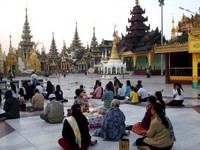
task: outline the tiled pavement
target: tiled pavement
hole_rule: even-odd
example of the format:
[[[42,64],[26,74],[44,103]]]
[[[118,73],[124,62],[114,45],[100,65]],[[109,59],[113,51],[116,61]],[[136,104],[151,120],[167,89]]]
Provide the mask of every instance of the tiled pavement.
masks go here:
[[[62,127],[62,123],[58,124],[50,124],[46,123],[40,119],[38,114],[31,115],[26,112],[22,112],[21,115],[22,117],[19,119],[8,120],[0,124],[0,150],[62,150],[57,143],[57,141],[61,136]],[[200,136],[200,119],[199,114],[190,107],[177,108],[167,107],[166,111],[168,116],[171,120],[173,124],[177,141],[174,143],[173,150],[198,150],[200,142],[199,140]],[[70,74],[65,78],[61,76],[60,78],[56,77],[48,78],[55,85],[60,84],[66,98],[70,101],[64,104],[65,106],[65,110],[71,106],[73,102],[73,98],[75,89],[79,87],[79,85],[83,84],[88,94],[92,91],[92,87],[96,79],[101,79],[103,88],[108,81],[113,81],[113,76],[108,76],[103,78],[99,75],[89,75],[85,76],[84,74]],[[158,76],[152,76],[152,78],[147,78],[143,76],[132,76],[126,75],[123,80],[123,76],[119,77],[120,81],[125,85],[125,81],[129,79],[134,86],[138,80],[143,80],[143,86],[148,90],[150,94],[154,94],[154,91],[164,89],[163,96],[167,99],[171,97],[173,85],[164,83],[164,77]],[[145,112],[144,104],[142,105],[132,105],[122,104],[120,107],[126,116],[126,124],[132,124],[137,122],[141,120]],[[185,95],[186,99],[184,102],[185,106],[200,105],[200,101],[197,99],[197,95],[200,91],[192,89],[190,85],[182,85],[185,91]],[[118,142],[103,141],[101,138],[91,137],[98,140],[98,144],[94,147],[90,147],[89,150],[118,150]],[[136,150],[137,148],[131,145],[139,136],[134,133],[132,133],[127,137],[130,141],[130,150]],[[92,99],[90,100],[101,105],[102,103],[100,100]],[[92,136],[95,130],[93,129],[90,131]],[[1,132],[5,132],[6,130],[7,134],[5,135]],[[20,80],[23,78],[16,78]],[[27,79],[30,77],[26,77]]]

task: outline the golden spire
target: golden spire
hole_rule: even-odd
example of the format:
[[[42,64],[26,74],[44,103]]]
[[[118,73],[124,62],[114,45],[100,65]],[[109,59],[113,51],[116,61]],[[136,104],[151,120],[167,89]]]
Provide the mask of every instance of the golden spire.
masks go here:
[[[113,44],[111,52],[111,55],[110,59],[119,59],[119,56],[116,45],[117,43],[117,35],[114,29],[113,38]]]
[[[138,5],[139,5],[139,0],[135,0],[135,4]]]
[[[171,40],[175,38],[175,32],[176,32],[174,24],[174,15],[172,18],[172,23],[171,36]]]
[[[13,53],[12,43],[11,36],[10,34],[9,38],[10,36],[10,42],[9,49],[9,53]]]

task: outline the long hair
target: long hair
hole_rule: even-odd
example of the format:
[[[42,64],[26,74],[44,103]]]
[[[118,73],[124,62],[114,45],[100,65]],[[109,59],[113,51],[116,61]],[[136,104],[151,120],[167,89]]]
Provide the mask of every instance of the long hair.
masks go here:
[[[11,82],[10,84],[12,92],[13,90],[15,94],[16,93],[17,93],[15,84]]]
[[[60,85],[56,85],[56,91],[60,91],[61,90]]]
[[[163,107],[164,114],[165,112],[166,106],[164,101],[162,95],[161,91],[157,91],[155,92],[155,96],[156,96],[158,101],[160,101],[160,102]]]
[[[126,82],[126,86],[131,86],[131,84],[130,80],[127,80]]]
[[[167,128],[169,128],[169,124],[167,120],[163,111],[163,109],[162,105],[158,103],[154,103],[152,109],[155,110],[155,111],[158,115],[161,120],[163,125]]]

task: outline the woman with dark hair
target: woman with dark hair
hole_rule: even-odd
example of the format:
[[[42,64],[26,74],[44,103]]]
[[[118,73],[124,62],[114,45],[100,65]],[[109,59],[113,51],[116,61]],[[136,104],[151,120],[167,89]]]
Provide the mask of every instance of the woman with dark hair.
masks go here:
[[[16,98],[12,96],[12,92],[11,90],[7,90],[5,93],[5,100],[4,104],[3,109],[5,112],[1,114],[0,115],[0,121],[3,121],[7,119],[11,119],[20,118],[20,107],[19,100]]]
[[[59,101],[64,102],[68,102],[68,100],[64,99],[63,96],[63,92],[60,87],[60,85],[56,85],[55,96],[56,94],[56,100]]]
[[[152,115],[151,112],[152,107],[155,102],[156,104],[156,100],[154,96],[149,96],[146,108],[146,111],[144,116],[142,120],[142,121],[137,123],[132,126],[132,131],[140,135],[146,135],[147,131],[149,128],[151,120]]]
[[[158,103],[154,103],[152,108],[151,112],[153,116],[151,122],[149,130],[147,132],[147,136],[145,136],[136,140],[136,145],[137,145],[139,149],[144,150],[150,150],[148,149],[155,150],[169,150],[172,148],[173,144],[173,143],[176,139],[174,134],[172,125],[169,119],[164,114],[162,105]]]
[[[126,96],[130,97],[131,88],[131,84],[130,80],[127,80],[126,83],[126,93],[125,91]]]
[[[164,101],[162,95],[161,91],[156,91],[155,94],[156,102],[162,105],[164,113],[165,113],[166,106]]]
[[[91,141],[91,137],[89,133],[88,122],[85,116],[82,114],[80,105],[78,104],[74,104],[71,108],[72,111],[70,116],[66,118],[65,119],[62,132],[62,138],[59,139],[58,142],[61,147],[66,150],[87,150],[90,145],[93,146],[97,143],[97,140]]]
[[[45,99],[48,99],[49,95],[55,92],[55,88],[53,84],[52,85],[51,81],[47,81],[47,83],[46,92],[47,92],[45,96]]]
[[[101,113],[104,113],[108,111],[110,107],[110,105],[112,101],[114,98],[113,92],[111,90],[111,85],[109,84],[107,84],[105,90],[106,90],[103,95],[102,98],[103,103],[104,101],[104,105],[102,109],[104,110],[102,110],[103,112]]]
[[[184,97],[184,91],[181,85],[181,83],[176,82],[175,84],[174,82],[173,96],[173,100],[172,100],[165,105],[172,106],[185,106],[183,105]]]
[[[83,100],[82,94],[81,96],[82,90],[81,89],[77,89],[75,90],[75,94],[76,96],[74,98],[74,104],[79,104],[81,107],[82,112],[87,112],[89,110],[89,106],[88,102],[84,99]]]
[[[12,93],[12,96],[16,98],[19,98],[19,93],[17,92],[19,92],[17,87],[16,86],[12,81],[10,84],[10,85]]]
[[[114,95],[114,86],[112,81],[109,81],[108,83],[110,86],[111,92],[112,90]]]

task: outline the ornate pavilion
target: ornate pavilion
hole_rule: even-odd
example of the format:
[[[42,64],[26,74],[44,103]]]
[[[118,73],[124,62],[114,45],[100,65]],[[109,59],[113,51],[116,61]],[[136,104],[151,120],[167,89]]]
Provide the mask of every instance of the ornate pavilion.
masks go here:
[[[172,35],[175,35],[176,30],[180,35],[176,36],[173,36],[173,37],[169,43],[164,44],[164,46],[155,46],[154,48],[154,52],[155,54],[159,54],[163,53],[165,56],[165,77],[166,83],[173,83],[179,81],[177,82],[192,84],[193,89],[194,88],[198,88],[198,83],[200,79],[199,75],[200,73],[200,69],[199,71],[200,65],[200,16],[198,13],[190,18],[189,18],[183,15],[182,19],[181,20],[178,24],[178,28],[174,28],[174,24],[172,30]]]

